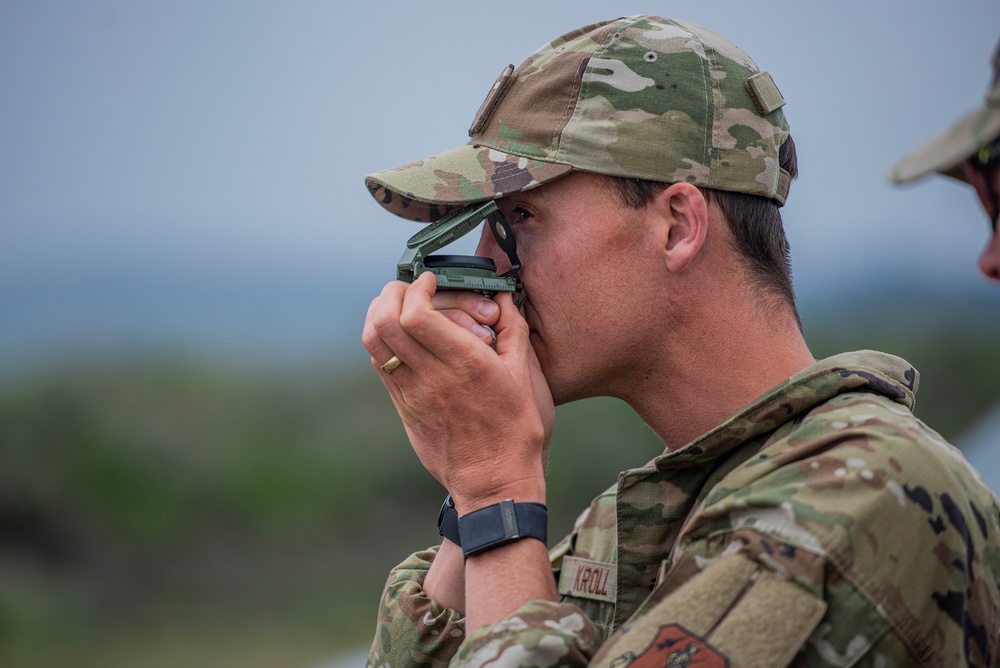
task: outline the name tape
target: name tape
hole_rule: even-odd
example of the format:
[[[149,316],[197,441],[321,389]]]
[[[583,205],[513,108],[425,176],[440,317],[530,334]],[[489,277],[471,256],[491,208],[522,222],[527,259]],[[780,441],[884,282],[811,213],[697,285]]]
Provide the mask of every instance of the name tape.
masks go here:
[[[570,556],[563,557],[558,589],[560,594],[613,603],[616,601],[617,587],[617,568],[616,564],[603,563]]]

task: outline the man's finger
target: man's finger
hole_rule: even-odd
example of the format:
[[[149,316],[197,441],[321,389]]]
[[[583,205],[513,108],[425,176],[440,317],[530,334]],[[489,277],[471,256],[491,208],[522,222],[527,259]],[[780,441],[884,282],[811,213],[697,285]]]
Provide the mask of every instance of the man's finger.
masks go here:
[[[472,334],[481,341],[492,343],[493,333],[475,321],[468,327],[470,320],[460,327],[455,327],[454,317],[459,317],[452,313],[447,315],[434,308],[433,300],[436,290],[436,279],[427,271],[427,279],[423,273],[407,288],[399,317],[400,326],[408,335],[442,361],[452,363],[470,354],[468,333]]]
[[[436,309],[443,312],[456,311],[468,314],[471,319],[479,323],[492,326],[499,318],[499,308],[494,300],[480,293],[469,291],[446,290],[448,291],[436,291],[431,301]]]

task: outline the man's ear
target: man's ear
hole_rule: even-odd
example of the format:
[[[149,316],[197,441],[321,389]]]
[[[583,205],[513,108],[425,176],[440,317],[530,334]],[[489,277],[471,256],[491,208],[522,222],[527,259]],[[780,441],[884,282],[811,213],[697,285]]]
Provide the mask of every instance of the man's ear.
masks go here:
[[[649,213],[656,216],[659,228],[663,255],[668,270],[676,272],[681,271],[691,262],[701,249],[706,239],[708,228],[708,205],[704,195],[697,187],[689,183],[684,182],[672,184],[661,192],[650,204]]]

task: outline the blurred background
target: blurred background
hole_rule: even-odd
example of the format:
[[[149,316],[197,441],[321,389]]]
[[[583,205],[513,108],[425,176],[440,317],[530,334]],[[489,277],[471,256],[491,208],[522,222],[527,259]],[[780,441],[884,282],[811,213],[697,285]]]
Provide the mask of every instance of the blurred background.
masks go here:
[[[320,666],[345,656],[361,666],[385,573],[412,550],[436,542],[435,518],[443,491],[420,467],[359,341],[366,305],[393,273],[406,239],[419,228],[382,212],[363,187],[363,175],[464,143],[471,118],[500,70],[569,29],[622,14],[654,13],[704,24],[742,46],[779,84],[799,153],[801,175],[784,210],[805,334],[816,357],[848,349],[879,348],[905,357],[923,373],[916,413],[966,452],[996,488],[1000,350],[1000,291],[978,275],[974,262],[987,237],[987,222],[972,190],[935,175],[904,189],[887,185],[882,174],[896,159],[980,103],[988,87],[990,57],[1000,35],[1000,6],[993,0],[746,4],[737,0],[702,3],[509,0],[503,3],[258,1],[3,0],[0,7],[0,664],[6,666]],[[642,463],[661,449],[655,438],[620,402],[594,400],[560,408],[551,456],[552,535],[565,533],[579,507],[613,481],[612,471]]]

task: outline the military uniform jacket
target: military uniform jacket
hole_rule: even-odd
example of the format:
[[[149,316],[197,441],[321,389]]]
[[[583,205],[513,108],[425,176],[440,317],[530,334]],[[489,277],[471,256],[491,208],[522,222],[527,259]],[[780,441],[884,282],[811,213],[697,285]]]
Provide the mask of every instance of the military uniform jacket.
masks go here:
[[[500,622],[467,632],[460,614],[436,605],[420,588],[435,549],[414,554],[391,573],[379,608],[378,627],[369,658],[371,668],[415,666],[633,666],[983,666],[1000,665],[1000,511],[997,500],[958,451],[911,414],[918,374],[905,360],[867,351],[834,356],[805,369],[686,446],[663,454],[644,467],[620,473],[617,484],[595,499],[569,536],[549,552],[561,601],[531,601]]]

